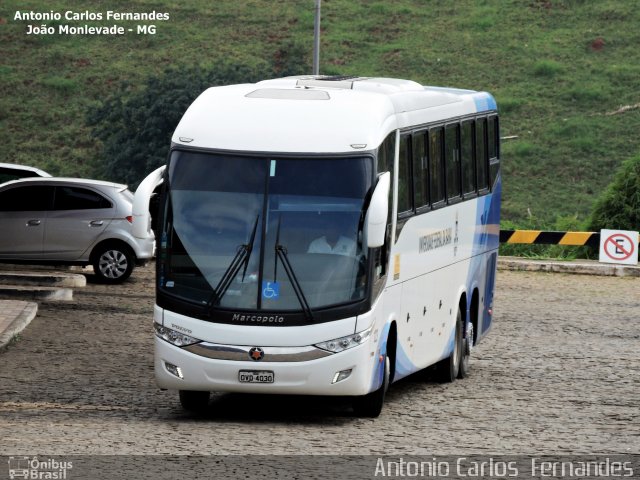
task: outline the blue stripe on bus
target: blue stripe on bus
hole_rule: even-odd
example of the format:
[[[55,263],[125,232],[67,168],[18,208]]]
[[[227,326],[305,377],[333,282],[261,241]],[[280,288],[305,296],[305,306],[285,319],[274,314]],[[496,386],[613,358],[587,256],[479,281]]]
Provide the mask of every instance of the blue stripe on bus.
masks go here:
[[[396,361],[394,380],[395,381],[405,377],[412,373],[416,372],[418,369],[416,365],[411,361],[409,357],[405,351],[401,342],[397,342]]]
[[[485,92],[481,92],[472,96],[476,106],[477,112],[492,110],[497,110],[497,105],[495,100],[491,94]]]
[[[476,213],[476,231],[473,242],[472,259],[470,263],[467,279],[467,313],[470,309],[474,284],[479,286],[484,282],[484,292],[478,292],[484,300],[484,307],[479,314],[476,336],[478,341],[487,330],[491,321],[491,317],[486,310],[492,303],[494,293],[495,263],[491,261],[492,255],[480,255],[480,253],[493,251],[497,252],[499,244],[499,227],[501,192],[501,179],[499,175],[493,189],[492,193],[481,198],[477,203],[478,209]],[[471,320],[468,315],[466,324]],[[463,327],[466,331],[467,325]]]

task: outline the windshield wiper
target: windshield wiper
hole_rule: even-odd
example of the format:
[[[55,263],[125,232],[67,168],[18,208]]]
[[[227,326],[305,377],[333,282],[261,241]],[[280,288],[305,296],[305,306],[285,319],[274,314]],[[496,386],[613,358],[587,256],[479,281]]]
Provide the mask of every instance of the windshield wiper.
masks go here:
[[[257,214],[252,232],[249,243],[246,247],[246,259],[245,263],[242,277],[242,281],[244,281],[250,257],[254,246],[254,242],[256,234],[259,216]]]
[[[250,239],[248,244],[244,244],[239,246],[236,254],[222,276],[219,282],[210,297],[206,307],[210,308],[214,305],[218,305],[230,286],[242,266],[244,266],[242,277],[242,281],[244,281],[255,239],[259,216],[259,214],[256,218]]]
[[[277,282],[277,263],[279,258],[283,265],[285,271],[292,285],[295,294],[304,312],[305,316],[309,321],[313,321],[313,312],[309,305],[299,282],[289,261],[286,248],[279,243],[281,219],[279,217],[276,239],[275,251],[276,255],[274,267],[274,282]]]

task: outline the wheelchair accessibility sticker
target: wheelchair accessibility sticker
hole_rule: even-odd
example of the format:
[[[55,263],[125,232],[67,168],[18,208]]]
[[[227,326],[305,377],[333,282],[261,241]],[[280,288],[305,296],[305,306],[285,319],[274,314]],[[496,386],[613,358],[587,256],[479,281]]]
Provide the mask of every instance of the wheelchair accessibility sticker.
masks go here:
[[[274,282],[262,281],[262,294],[263,298],[273,300],[278,299],[280,291],[280,286],[278,282]]]

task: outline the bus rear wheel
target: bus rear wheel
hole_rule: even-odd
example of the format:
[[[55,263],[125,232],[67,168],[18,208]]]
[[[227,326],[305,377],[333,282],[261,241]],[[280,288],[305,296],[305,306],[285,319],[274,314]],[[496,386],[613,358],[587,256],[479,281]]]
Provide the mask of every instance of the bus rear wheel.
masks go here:
[[[458,310],[455,329],[454,347],[450,356],[436,364],[436,376],[439,381],[445,383],[452,383],[458,376],[460,371],[460,367],[463,355],[463,349],[462,318],[460,310]]]
[[[390,359],[388,355],[385,355],[384,360],[383,380],[381,386],[375,391],[365,395],[354,398],[353,403],[353,408],[356,415],[362,417],[376,418],[380,415],[384,402],[385,396],[389,386],[390,374]]]
[[[458,375],[458,378],[462,379],[468,377],[470,370],[470,358],[471,352],[473,345],[473,339],[474,333],[473,328],[473,324],[469,322],[467,329],[466,338],[463,339],[462,345],[461,357]]]
[[[209,402],[210,392],[206,391],[198,391],[180,390],[179,393],[180,402],[183,408],[188,411],[194,413],[201,413],[207,410]]]

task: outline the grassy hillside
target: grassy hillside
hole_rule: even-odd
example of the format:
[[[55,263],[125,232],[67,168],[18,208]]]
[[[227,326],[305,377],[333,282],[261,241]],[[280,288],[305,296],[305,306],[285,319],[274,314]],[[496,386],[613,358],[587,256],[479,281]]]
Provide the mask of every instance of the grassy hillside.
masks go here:
[[[558,215],[586,217],[597,194],[608,184],[621,161],[640,151],[640,107],[613,114],[623,106],[640,104],[640,11],[636,2],[606,0],[448,1],[404,0],[389,1],[326,0],[322,1],[321,73],[396,76],[429,84],[485,90],[494,93],[502,114],[502,136],[518,137],[503,141],[504,217],[516,221],[552,222]],[[15,10],[97,12],[115,11],[122,2],[88,1],[4,1],[0,7],[0,23],[3,60],[0,70],[0,126],[4,143],[0,160],[38,166],[55,174],[97,176],[100,147],[86,125],[87,112],[108,95],[136,88],[150,75],[156,75],[169,66],[196,65],[213,68],[224,59],[258,67],[280,61],[294,44],[307,47],[310,72],[314,1],[220,0],[213,1],[140,0],[126,3],[136,7],[122,10],[144,12],[157,11],[170,13],[168,22],[69,22],[14,21]],[[135,28],[136,23],[156,23],[157,35],[93,36],[25,35],[27,24],[111,25],[116,23]]]

